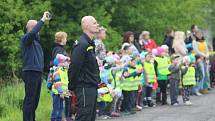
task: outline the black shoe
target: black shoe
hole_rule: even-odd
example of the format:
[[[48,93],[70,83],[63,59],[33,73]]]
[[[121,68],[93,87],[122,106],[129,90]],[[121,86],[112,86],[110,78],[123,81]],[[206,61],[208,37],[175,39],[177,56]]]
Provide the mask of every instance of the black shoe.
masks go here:
[[[169,105],[169,103],[167,102],[162,102],[162,105]]]

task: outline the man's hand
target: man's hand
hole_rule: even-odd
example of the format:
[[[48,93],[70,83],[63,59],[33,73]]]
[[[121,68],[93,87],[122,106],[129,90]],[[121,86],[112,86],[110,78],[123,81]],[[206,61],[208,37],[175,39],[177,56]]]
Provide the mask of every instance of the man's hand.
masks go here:
[[[51,19],[50,18],[49,16],[51,14],[47,11],[45,11],[42,18],[40,19],[44,22]]]

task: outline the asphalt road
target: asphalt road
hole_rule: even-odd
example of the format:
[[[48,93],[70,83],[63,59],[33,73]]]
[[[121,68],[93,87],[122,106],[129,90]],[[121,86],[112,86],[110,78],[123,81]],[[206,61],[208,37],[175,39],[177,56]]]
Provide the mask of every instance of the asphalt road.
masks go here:
[[[200,96],[191,96],[191,102],[194,104],[191,106],[185,106],[182,102],[182,98],[180,95],[179,99],[180,105],[176,107],[170,106],[172,105],[163,106],[159,106],[151,108],[144,108],[141,112],[137,112],[137,114],[128,116],[124,116],[117,118],[109,119],[105,121],[215,121],[215,89],[213,89],[207,94]]]

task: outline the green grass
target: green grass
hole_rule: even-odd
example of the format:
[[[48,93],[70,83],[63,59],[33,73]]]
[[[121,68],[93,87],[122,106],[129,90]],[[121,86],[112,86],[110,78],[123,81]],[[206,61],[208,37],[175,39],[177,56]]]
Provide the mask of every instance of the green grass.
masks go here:
[[[5,88],[0,89],[0,121],[22,121],[22,104],[24,96],[24,84],[22,83],[18,83],[20,84],[14,84],[9,86],[3,87]],[[48,91],[45,84],[44,82],[41,91],[40,100],[38,108],[37,107],[36,117],[38,121],[49,121],[52,108],[52,100],[51,95]]]

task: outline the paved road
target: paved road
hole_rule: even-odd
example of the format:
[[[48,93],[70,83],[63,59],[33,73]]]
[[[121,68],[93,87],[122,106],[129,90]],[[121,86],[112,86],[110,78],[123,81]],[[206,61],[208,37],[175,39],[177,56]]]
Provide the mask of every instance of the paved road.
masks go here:
[[[198,96],[192,96],[191,98],[191,102],[194,104],[191,106],[186,106],[182,104],[182,99],[183,98],[179,97],[180,105],[176,107],[170,106],[171,105],[165,106],[159,106],[152,108],[146,108],[134,115],[128,116],[124,116],[117,118],[106,120],[107,121],[215,121],[215,89],[214,89],[208,94],[197,97]]]

